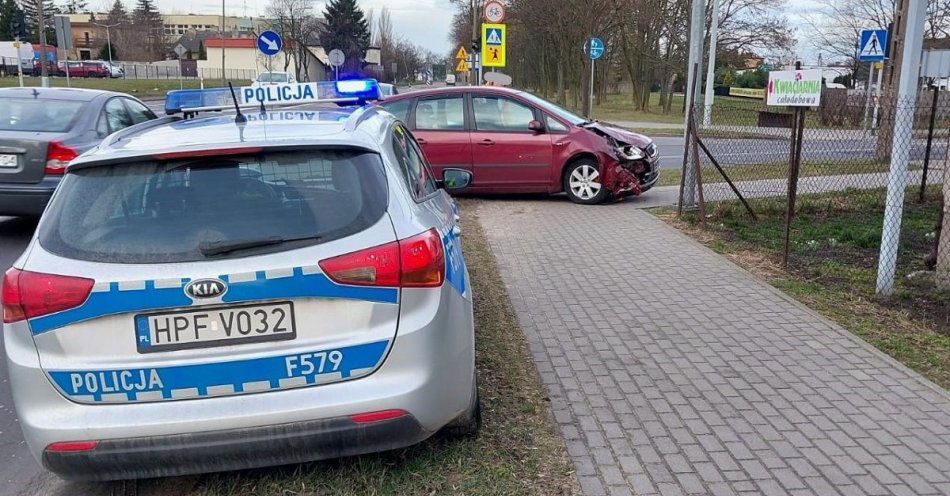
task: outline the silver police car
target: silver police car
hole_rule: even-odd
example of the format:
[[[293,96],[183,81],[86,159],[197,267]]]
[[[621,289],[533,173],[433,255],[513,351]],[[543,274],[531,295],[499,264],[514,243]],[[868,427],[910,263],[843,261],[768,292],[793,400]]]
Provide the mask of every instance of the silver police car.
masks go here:
[[[414,138],[396,118],[375,106],[313,110],[248,110],[242,115],[195,116],[197,108],[214,108],[200,89],[171,94],[165,110],[184,114],[154,120],[122,130],[70,164],[27,249],[2,279],[3,335],[17,414],[30,450],[46,468],[67,479],[106,480],[164,476],[284,464],[398,448],[417,443],[442,429],[458,435],[475,433],[480,421],[474,365],[472,293],[460,243],[457,207],[444,189],[468,185],[470,172],[455,170],[434,178]],[[324,87],[335,83],[295,83],[284,95],[303,94],[303,101],[347,102],[357,89],[360,102],[378,91],[371,80],[363,86]],[[234,105],[253,107],[251,93]],[[298,87],[311,84],[310,99]]]

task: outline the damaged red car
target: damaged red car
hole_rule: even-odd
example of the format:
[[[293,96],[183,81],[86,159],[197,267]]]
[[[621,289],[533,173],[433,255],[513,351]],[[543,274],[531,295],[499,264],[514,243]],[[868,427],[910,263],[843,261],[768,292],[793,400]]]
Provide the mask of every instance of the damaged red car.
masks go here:
[[[473,183],[463,191],[474,193],[565,193],[572,201],[582,204],[594,204],[631,195],[639,195],[653,187],[659,176],[659,154],[656,144],[649,138],[609,124],[587,120],[528,92],[499,87],[451,87],[414,91],[387,98],[381,105],[408,125],[421,146],[437,177],[447,168],[459,168],[473,172]]]

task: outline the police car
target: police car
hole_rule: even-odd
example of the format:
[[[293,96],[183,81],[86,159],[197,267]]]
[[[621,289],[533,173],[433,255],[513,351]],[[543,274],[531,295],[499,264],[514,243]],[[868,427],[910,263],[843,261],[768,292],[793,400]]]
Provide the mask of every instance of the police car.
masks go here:
[[[32,453],[47,468],[65,478],[105,480],[163,476],[283,464],[405,447],[442,430],[454,434],[473,434],[481,421],[474,369],[472,292],[460,245],[457,207],[444,189],[468,185],[470,172],[450,170],[443,180],[435,179],[413,137],[395,117],[373,105],[312,110],[261,108],[277,103],[361,103],[378,97],[378,86],[372,80],[288,84],[260,92],[255,88],[173,91],[166,101],[167,116],[111,134],[98,148],[73,161],[43,216],[29,246],[3,278],[2,297],[5,349],[18,419]],[[198,114],[234,106],[244,112]]]

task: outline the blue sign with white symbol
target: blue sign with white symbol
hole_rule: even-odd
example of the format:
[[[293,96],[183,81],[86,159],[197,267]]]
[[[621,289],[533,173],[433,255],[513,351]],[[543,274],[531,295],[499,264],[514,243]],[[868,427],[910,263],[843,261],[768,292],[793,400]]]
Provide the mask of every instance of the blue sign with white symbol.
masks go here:
[[[604,43],[600,38],[594,37],[588,41],[588,45],[587,50],[589,56],[592,60],[596,60],[602,56],[604,52]]]
[[[887,42],[888,34],[887,30],[880,29],[874,30],[862,30],[858,47],[858,61],[884,61],[887,57]]]
[[[488,28],[486,32],[486,36],[485,43],[488,45],[494,45],[498,46],[503,44],[503,35],[501,29],[495,28]]]
[[[282,48],[283,43],[281,37],[277,32],[268,30],[261,33],[260,34],[257,39],[257,45],[260,52],[266,56],[274,56],[278,54]]]

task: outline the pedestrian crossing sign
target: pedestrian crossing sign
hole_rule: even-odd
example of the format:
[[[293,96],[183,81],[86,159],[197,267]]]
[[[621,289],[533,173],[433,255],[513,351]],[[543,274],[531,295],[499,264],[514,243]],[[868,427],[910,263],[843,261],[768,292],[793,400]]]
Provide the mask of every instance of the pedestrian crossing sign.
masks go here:
[[[506,63],[506,24],[482,24],[482,32],[481,59],[483,67],[505,67]]]
[[[887,46],[887,30],[878,29],[876,30],[862,30],[858,48],[858,61],[882,61],[886,58]]]

